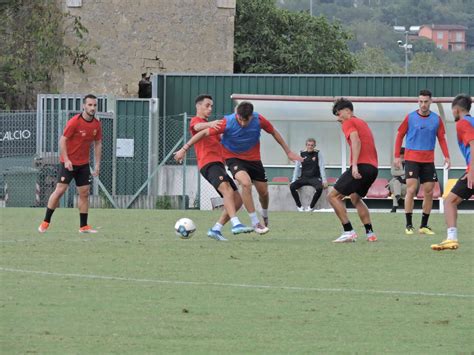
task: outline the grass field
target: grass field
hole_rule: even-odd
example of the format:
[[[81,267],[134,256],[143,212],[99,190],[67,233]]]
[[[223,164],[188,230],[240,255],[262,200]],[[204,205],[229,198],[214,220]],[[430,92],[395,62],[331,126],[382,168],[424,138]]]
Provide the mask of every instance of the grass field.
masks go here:
[[[3,354],[34,353],[80,353],[84,354],[125,353],[321,353],[343,352],[360,353],[471,353],[474,349],[473,331],[474,319],[474,215],[460,215],[459,220],[461,247],[456,251],[432,252],[429,244],[441,241],[445,231],[443,216],[434,213],[429,222],[438,235],[434,237],[408,236],[403,235],[404,214],[373,214],[373,223],[380,241],[368,244],[362,237],[357,243],[336,245],[330,242],[340,234],[340,226],[333,213],[270,213],[271,231],[266,236],[246,235],[233,237],[225,226],[229,242],[217,242],[206,237],[206,231],[217,216],[216,212],[137,210],[91,210],[90,223],[100,228],[100,234],[83,237],[78,234],[78,215],[75,209],[57,209],[49,232],[41,236],[36,229],[43,216],[44,209],[4,209],[0,210],[1,224],[1,296],[0,300],[1,350]],[[174,221],[183,216],[192,218],[199,228],[191,240],[180,240],[173,234]],[[359,235],[363,237],[363,228],[355,215],[350,215]],[[243,222],[248,222],[248,217],[241,213]],[[419,223],[420,215],[415,214],[414,221]]]

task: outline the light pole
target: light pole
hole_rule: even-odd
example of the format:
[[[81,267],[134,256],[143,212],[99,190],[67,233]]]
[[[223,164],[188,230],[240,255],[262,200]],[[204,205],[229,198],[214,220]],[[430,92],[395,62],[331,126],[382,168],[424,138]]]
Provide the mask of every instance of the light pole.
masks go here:
[[[310,15],[313,16],[313,0],[310,0]]]
[[[408,75],[408,52],[413,49],[413,45],[408,43],[408,35],[411,33],[416,33],[420,30],[420,26],[411,26],[407,28],[404,26],[395,26],[393,27],[396,32],[404,33],[405,35],[405,42],[404,44],[402,40],[397,41],[398,45],[400,48],[404,48],[405,54],[405,75]]]

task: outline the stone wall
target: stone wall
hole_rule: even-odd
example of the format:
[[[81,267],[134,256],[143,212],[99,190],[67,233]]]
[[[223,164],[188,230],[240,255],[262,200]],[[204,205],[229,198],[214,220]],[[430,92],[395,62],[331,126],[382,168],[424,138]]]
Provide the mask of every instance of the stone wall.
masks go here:
[[[96,65],[86,65],[86,73],[81,73],[77,68],[67,65],[59,86],[60,91],[66,93],[82,93],[109,94],[136,97],[138,92],[138,82],[141,78],[141,73],[187,72],[194,73],[233,73],[233,59],[235,0],[59,0],[64,10],[81,17],[81,22],[87,27],[92,44],[101,47],[92,56],[96,61]]]

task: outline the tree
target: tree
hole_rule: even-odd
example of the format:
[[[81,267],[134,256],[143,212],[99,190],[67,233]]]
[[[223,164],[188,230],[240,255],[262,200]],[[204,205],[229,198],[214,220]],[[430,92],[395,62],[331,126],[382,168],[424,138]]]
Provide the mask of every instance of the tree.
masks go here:
[[[236,14],[234,58],[236,72],[249,73],[350,73],[355,67],[355,61],[348,49],[346,41],[351,37],[338,23],[331,24],[323,17],[312,17],[306,12],[293,13],[276,7],[273,0],[238,0]]]
[[[415,53],[426,52],[435,53],[437,49],[435,43],[431,40],[427,38],[421,37],[418,38],[414,40],[410,40],[413,46],[413,52]]]
[[[452,69],[451,69],[439,60],[436,57],[433,53],[424,52],[420,52],[415,54],[408,68],[410,73],[415,74],[453,74]]]
[[[401,72],[401,68],[392,63],[388,57],[384,54],[384,50],[380,48],[366,47],[356,53],[357,67],[355,72],[363,74],[396,74]]]
[[[0,108],[21,109],[30,109],[35,107],[37,93],[42,91],[51,92],[55,90],[54,81],[62,71],[66,60],[68,59],[83,72],[87,63],[91,65],[94,61],[90,54],[96,49],[90,45],[87,36],[88,31],[81,23],[80,18],[64,13],[56,6],[55,1],[45,0],[11,0],[0,5],[0,15],[2,19],[0,23],[0,32],[2,39],[0,58]],[[71,46],[64,43],[64,38],[67,33],[72,33],[75,40]]]

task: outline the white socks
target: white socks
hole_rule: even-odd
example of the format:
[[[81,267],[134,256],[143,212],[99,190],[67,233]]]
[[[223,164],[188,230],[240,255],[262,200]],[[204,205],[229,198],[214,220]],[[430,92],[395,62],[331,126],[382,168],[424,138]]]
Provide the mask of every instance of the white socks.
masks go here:
[[[262,217],[263,217],[267,218],[268,216],[268,209],[262,209],[261,213]]]
[[[452,227],[447,229],[447,239],[450,240],[457,240],[457,229],[456,227]]]
[[[236,216],[234,218],[233,216],[230,220],[233,227],[234,226],[241,224],[241,223],[238,217]]]
[[[217,222],[216,223],[212,228],[212,230],[219,231],[221,231],[223,226],[223,225]]]
[[[254,226],[258,224],[260,222],[256,212],[252,212],[254,213],[249,213],[249,216],[251,220],[252,226]]]

